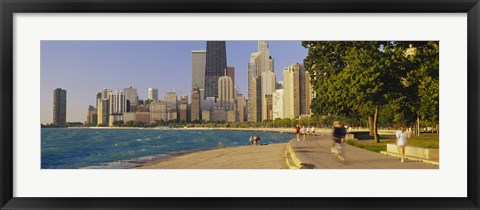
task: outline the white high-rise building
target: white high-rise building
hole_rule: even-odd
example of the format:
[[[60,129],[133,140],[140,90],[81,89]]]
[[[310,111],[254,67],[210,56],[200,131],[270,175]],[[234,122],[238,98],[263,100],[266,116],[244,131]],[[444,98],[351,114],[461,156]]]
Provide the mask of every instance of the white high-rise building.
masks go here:
[[[124,93],[122,92],[124,91],[112,91],[114,92],[110,92],[108,96],[109,104],[109,114],[121,114],[124,112],[126,112],[126,98]]]
[[[109,93],[108,97],[109,105],[109,118],[108,122],[110,127],[112,127],[115,121],[122,121],[123,119],[123,113],[126,112],[127,108],[127,101],[125,95],[123,91],[115,91],[110,93]]]
[[[154,88],[149,88],[148,91],[148,99],[154,101],[158,101],[158,89]]]
[[[258,41],[258,52],[251,53],[250,57],[250,61],[248,64],[248,111],[247,115],[248,117],[248,121],[252,121],[271,120],[272,114],[267,114],[272,112],[270,110],[266,110],[271,106],[267,105],[271,102],[267,103],[267,99],[272,99],[272,94],[276,89],[276,76],[274,70],[274,59],[270,55],[269,50],[269,46],[268,41]],[[257,81],[261,85],[255,84],[251,81]],[[253,86],[257,86],[254,91]],[[255,93],[257,95],[252,95]]]
[[[284,90],[282,89],[278,89],[272,94],[273,100],[272,98],[272,103],[273,109],[272,107],[273,113],[273,119],[277,119],[278,118],[282,119],[284,118],[284,114],[283,109],[284,109],[283,104],[283,100]]]
[[[191,51],[192,57],[192,89],[196,87],[198,87],[200,90],[201,99],[204,99],[205,79],[206,58],[206,50],[193,50]]]

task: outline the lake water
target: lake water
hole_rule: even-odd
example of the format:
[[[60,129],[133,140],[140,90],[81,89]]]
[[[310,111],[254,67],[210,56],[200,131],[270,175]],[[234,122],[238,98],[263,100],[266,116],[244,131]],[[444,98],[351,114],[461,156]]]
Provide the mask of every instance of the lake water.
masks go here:
[[[42,169],[64,169],[87,168],[129,168],[143,163],[160,159],[172,154],[188,151],[215,148],[222,144],[227,147],[234,146],[248,145],[249,137],[257,133],[261,136],[262,144],[284,143],[294,138],[293,134],[265,132],[233,131],[203,130],[133,130],[83,129],[42,128],[41,133],[41,165]]]

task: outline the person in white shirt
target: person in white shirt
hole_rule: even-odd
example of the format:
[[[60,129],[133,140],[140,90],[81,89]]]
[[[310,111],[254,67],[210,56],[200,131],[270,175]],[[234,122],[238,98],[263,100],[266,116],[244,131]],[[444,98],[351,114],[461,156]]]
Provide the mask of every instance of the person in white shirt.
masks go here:
[[[301,131],[303,135],[303,141],[305,141],[306,135],[306,130],[305,126],[302,126],[302,131]]]
[[[306,128],[307,136],[310,136],[310,127],[307,126]]]
[[[312,136],[315,136],[315,127],[313,125],[311,129],[312,133]]]
[[[408,135],[404,126],[402,126],[401,125],[400,130],[396,131],[397,145],[398,146],[400,147],[402,156],[401,162],[404,162],[405,156],[405,147],[407,143],[407,135]]]

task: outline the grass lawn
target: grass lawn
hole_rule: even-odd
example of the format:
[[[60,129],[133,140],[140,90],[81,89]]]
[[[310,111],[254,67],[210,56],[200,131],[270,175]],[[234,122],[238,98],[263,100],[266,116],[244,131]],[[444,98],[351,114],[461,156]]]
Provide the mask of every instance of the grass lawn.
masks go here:
[[[380,143],[373,143],[373,137],[369,136],[368,132],[354,132],[355,138],[360,140],[350,140],[346,142],[349,144],[361,148],[376,152],[386,151],[386,144],[390,143],[396,144],[396,139],[395,135],[380,135]],[[439,148],[439,134],[427,133],[423,133],[419,136],[413,136],[407,141],[407,145],[413,146],[417,146],[429,148]]]

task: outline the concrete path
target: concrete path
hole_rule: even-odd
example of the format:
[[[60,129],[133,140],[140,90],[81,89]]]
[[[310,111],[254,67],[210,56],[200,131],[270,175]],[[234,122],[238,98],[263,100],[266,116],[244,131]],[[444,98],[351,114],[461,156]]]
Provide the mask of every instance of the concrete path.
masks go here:
[[[340,161],[330,152],[332,144],[332,140],[331,134],[324,133],[319,136],[312,137],[314,136],[307,137],[305,141],[296,141],[296,139],[290,141],[291,150],[300,161],[308,166],[313,166],[314,169],[438,169],[438,166],[430,164],[406,160],[403,164],[400,159],[362,149],[349,145],[345,144],[344,147],[346,161],[344,162]],[[303,136],[299,139],[302,140]]]

